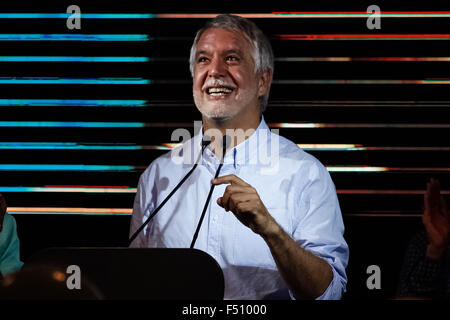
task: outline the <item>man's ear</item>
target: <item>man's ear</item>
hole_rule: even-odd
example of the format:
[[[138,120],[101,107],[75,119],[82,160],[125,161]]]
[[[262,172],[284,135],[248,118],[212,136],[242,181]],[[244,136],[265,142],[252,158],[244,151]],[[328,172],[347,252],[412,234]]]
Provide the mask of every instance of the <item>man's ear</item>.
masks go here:
[[[265,95],[269,92],[273,77],[273,70],[269,70],[262,72],[259,77],[259,81],[258,94],[259,97]]]

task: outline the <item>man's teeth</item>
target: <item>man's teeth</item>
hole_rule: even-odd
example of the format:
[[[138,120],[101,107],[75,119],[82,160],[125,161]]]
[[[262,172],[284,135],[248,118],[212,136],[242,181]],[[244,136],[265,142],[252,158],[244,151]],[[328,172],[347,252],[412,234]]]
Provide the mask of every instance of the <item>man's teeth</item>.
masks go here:
[[[233,91],[232,89],[224,87],[215,87],[213,88],[208,88],[207,93],[211,95],[220,95],[230,93]]]

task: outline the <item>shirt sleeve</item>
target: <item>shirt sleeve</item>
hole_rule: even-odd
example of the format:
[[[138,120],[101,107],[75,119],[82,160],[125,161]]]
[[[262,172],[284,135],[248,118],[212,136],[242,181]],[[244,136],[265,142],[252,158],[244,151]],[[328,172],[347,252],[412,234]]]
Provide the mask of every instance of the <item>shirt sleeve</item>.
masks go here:
[[[347,278],[345,270],[348,262],[349,252],[348,246],[343,236],[344,232],[344,226],[341,212],[335,188],[330,176],[325,167],[319,161],[314,161],[302,178],[305,182],[300,187],[299,201],[297,203],[295,215],[297,223],[294,226],[293,238],[300,246],[326,261],[331,267],[333,274],[333,279],[323,294],[316,299],[320,300],[333,300],[340,299],[346,288]]]
[[[20,259],[20,244],[19,239],[17,233],[16,223],[14,217],[8,214],[5,214],[4,219],[3,229],[0,233],[0,274],[5,275],[17,271],[23,266],[23,262]]]
[[[134,201],[130,229],[130,237],[137,231],[146,220],[154,208],[154,202],[156,198],[156,186],[149,186],[150,182],[155,180],[154,166],[150,165],[140,177],[137,190]],[[148,247],[147,238],[147,228],[145,227],[133,241],[130,245],[130,247],[137,248]]]

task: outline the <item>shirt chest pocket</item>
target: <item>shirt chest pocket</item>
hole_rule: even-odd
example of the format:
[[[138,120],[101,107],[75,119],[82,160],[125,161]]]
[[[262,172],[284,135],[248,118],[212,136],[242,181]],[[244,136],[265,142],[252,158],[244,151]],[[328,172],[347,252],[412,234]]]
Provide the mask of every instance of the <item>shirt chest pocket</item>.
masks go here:
[[[270,269],[276,269],[276,265],[269,248],[263,238],[241,223],[236,218],[236,224],[234,230],[235,234],[233,244],[233,263],[237,266],[260,267]],[[289,235],[291,232],[289,222],[287,218],[288,216],[286,212],[287,209],[272,208],[268,208],[269,212]]]

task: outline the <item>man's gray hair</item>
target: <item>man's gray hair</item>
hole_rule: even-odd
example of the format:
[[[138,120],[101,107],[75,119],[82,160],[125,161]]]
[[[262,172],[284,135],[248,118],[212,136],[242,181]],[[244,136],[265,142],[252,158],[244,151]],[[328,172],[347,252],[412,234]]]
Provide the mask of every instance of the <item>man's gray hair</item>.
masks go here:
[[[250,20],[235,15],[225,14],[221,14],[208,21],[203,28],[198,31],[194,40],[190,53],[190,61],[189,59],[191,76],[194,77],[195,58],[198,41],[203,33],[208,29],[213,28],[217,28],[234,31],[240,31],[248,38],[254,50],[252,55],[255,63],[255,73],[260,73],[270,71],[273,73],[274,67],[274,58],[272,48],[270,42],[261,30]],[[259,97],[261,112],[265,111],[268,102],[269,92],[265,95]]]

